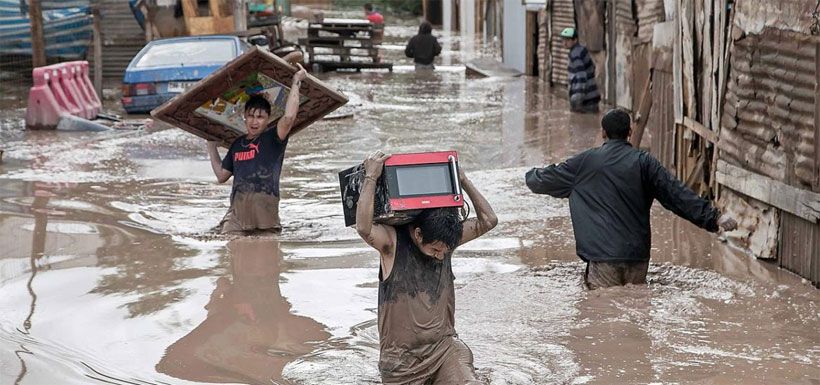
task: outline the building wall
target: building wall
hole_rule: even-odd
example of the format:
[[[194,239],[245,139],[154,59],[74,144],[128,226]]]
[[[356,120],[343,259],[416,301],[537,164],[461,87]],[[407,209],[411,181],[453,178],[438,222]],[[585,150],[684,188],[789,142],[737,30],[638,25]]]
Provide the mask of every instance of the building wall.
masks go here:
[[[502,51],[503,62],[507,66],[522,72],[526,73],[526,15],[527,10],[520,0],[504,0],[503,16]]]
[[[816,141],[820,140],[816,125],[818,118],[818,77],[817,38],[810,36],[808,16],[816,3],[812,0],[781,0],[769,3],[741,0],[737,2],[732,35],[734,39],[729,64],[729,75],[720,123],[720,160],[758,175],[765,184],[766,178],[785,184],[787,189],[820,207],[819,195],[805,195],[809,192],[819,193]],[[729,239],[759,258],[777,259],[779,265],[811,280],[817,285],[820,281],[820,224],[789,212],[795,210],[780,204],[763,202],[724,186],[720,193],[720,202],[740,220],[739,238]]]
[[[551,80],[553,85],[565,87],[568,85],[568,75],[567,71],[568,63],[569,50],[563,46],[563,42],[560,34],[563,29],[571,27],[576,27],[575,22],[575,14],[574,5],[572,0],[556,0],[552,2],[550,10],[551,37],[550,41],[551,75]]]

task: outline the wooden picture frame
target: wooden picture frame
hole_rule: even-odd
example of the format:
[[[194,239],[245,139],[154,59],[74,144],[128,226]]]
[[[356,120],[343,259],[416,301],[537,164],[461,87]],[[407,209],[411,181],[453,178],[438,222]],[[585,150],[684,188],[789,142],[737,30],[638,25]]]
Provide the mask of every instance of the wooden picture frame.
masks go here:
[[[236,123],[236,114],[242,112],[249,89],[259,90],[259,83],[272,85],[263,89],[272,105],[271,114],[274,118],[268,127],[275,127],[284,109],[284,101],[292,83],[292,79],[298,68],[269,52],[253,47],[251,49],[195,84],[189,89],[151,111],[153,117],[189,132],[204,139],[218,142],[223,147],[229,147],[235,139],[246,134],[244,126]],[[348,99],[341,93],[332,89],[308,73],[300,88],[301,103],[291,135],[347,103]],[[270,92],[276,96],[274,100],[266,93]],[[221,119],[218,114],[225,114]]]

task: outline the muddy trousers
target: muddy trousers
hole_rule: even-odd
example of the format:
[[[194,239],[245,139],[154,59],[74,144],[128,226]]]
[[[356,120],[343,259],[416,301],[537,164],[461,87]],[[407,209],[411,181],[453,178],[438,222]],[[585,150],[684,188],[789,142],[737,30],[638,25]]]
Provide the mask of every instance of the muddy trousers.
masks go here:
[[[428,381],[427,384],[436,385],[458,385],[462,384],[469,385],[479,385],[484,383],[479,381],[476,376],[473,364],[473,355],[470,349],[459,338],[454,338],[453,351],[445,357],[444,361],[433,378]]]
[[[475,373],[475,369],[473,365],[473,356],[469,347],[456,337],[453,337],[453,343],[449,350],[441,360],[441,364],[437,370],[431,375],[426,375],[422,377],[406,378],[405,379],[393,377],[389,379],[382,378],[383,384],[388,385],[483,385],[486,384],[478,380]]]
[[[219,225],[220,232],[224,234],[236,234],[241,235],[249,232],[260,231],[279,233],[282,229],[279,216],[279,198],[270,194],[255,192],[245,193],[239,192],[232,198],[231,206]]]
[[[622,286],[628,284],[645,284],[649,261],[637,262],[600,262],[588,261],[584,277],[584,281],[588,289],[592,290],[600,288],[615,286]]]

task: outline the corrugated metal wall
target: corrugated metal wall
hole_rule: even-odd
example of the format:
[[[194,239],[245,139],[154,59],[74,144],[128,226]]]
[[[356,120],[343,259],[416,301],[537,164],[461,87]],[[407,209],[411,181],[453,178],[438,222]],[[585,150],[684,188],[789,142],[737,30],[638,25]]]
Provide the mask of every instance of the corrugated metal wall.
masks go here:
[[[654,25],[665,20],[663,0],[635,0],[637,8],[638,24],[638,41],[643,42],[651,42],[653,34]]]
[[[815,176],[814,172],[815,52],[813,45],[805,35],[773,29],[766,29],[761,35],[749,35],[735,42],[721,126],[720,140],[724,146],[721,157],[732,163],[797,187],[810,189]]]
[[[655,69],[653,75],[651,90],[652,100],[652,108],[649,113],[648,128],[651,132],[651,152],[670,172],[675,173],[675,133],[674,102],[674,78],[672,73]]]
[[[553,0],[550,11],[551,19],[551,52],[550,52],[552,68],[551,80],[554,85],[568,86],[568,76],[567,71],[569,50],[564,48],[560,33],[563,29],[570,27],[575,27],[575,19],[574,5],[572,0]]]
[[[773,28],[761,28],[757,34],[755,29],[745,29],[746,34],[734,41],[720,132],[720,158],[751,171],[781,181],[798,189],[811,190],[816,177],[815,164],[815,130],[817,87],[815,42],[804,33]],[[741,219],[741,231],[747,233],[747,246],[754,255],[765,258],[778,258],[781,266],[813,281],[816,285],[820,284],[820,225],[750,198],[728,191],[721,194],[721,200],[729,210]],[[757,25],[752,18],[744,22]],[[751,209],[742,211],[744,205]]]
[[[632,86],[633,80],[631,63],[632,59],[634,36],[636,32],[637,25],[633,15],[633,4],[632,0],[616,0],[615,17],[615,25],[616,33],[615,42],[616,46],[615,49],[616,54],[615,61],[615,94],[616,98],[615,105],[631,110],[633,109],[632,90]]]

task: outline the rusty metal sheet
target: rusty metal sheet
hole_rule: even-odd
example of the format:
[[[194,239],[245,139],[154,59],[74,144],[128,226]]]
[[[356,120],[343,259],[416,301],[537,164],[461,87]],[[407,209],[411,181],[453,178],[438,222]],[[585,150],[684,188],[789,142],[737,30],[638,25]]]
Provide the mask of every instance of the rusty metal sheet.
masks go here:
[[[673,100],[674,100],[673,89],[673,75],[669,72],[659,70],[655,70],[652,77],[651,95],[652,97],[652,107],[649,114],[648,126],[651,137],[651,144],[650,149],[652,154],[672,173],[675,169],[675,124]]]
[[[666,21],[668,22],[659,23],[654,26],[654,30],[652,42],[652,60],[651,67],[655,69],[660,69],[666,72],[671,72],[673,67],[672,63],[673,57],[673,46],[675,39],[675,29],[678,24],[674,21]]]
[[[262,87],[272,106],[271,114],[273,118],[272,127],[284,113],[284,106],[293,76],[297,69],[275,55],[255,47],[248,51],[197,83],[188,91],[173,98],[151,112],[154,117],[205,139],[219,141],[222,146],[227,147],[237,138],[247,133],[241,120],[241,114],[249,89],[253,88],[254,93],[259,91],[258,87]],[[294,134],[318,119],[347,103],[347,98],[309,74],[300,87],[301,102],[298,114],[291,132]]]
[[[616,0],[615,19],[616,34],[615,41],[615,91],[615,105],[631,110],[633,107],[632,92],[631,90],[633,82],[632,69],[631,61],[632,61],[634,35],[637,27],[632,13],[632,0]]]
[[[799,217],[783,211],[781,216],[780,257],[780,266],[810,280],[816,286],[820,287],[820,224],[809,222]]]
[[[761,33],[766,28],[774,28],[806,34],[810,34],[810,28],[813,20],[811,16],[817,4],[817,0],[776,0],[770,1],[748,0],[736,0],[734,4],[735,13],[734,24],[746,33]]]
[[[811,189],[815,178],[815,98],[816,88],[815,58],[816,50],[810,48],[814,44],[808,36],[798,33],[774,29],[765,29],[762,34],[752,34],[736,41],[730,63],[730,71],[722,118],[720,140],[724,150],[721,155],[749,169],[796,187]]]
[[[605,42],[605,30],[604,26],[605,12],[604,2],[601,0],[574,0],[575,4],[576,18],[579,24],[578,27],[579,41],[591,52],[599,52],[604,50]]]
[[[652,40],[654,26],[658,23],[665,21],[665,16],[663,0],[636,0],[638,23],[638,33],[637,38],[639,42],[648,42]]]
[[[553,84],[557,85],[568,86],[568,75],[567,71],[569,50],[564,47],[560,33],[564,28],[575,27],[575,14],[573,0],[553,0],[550,11],[551,17],[551,50],[550,54],[552,66],[552,73],[551,80]]]

